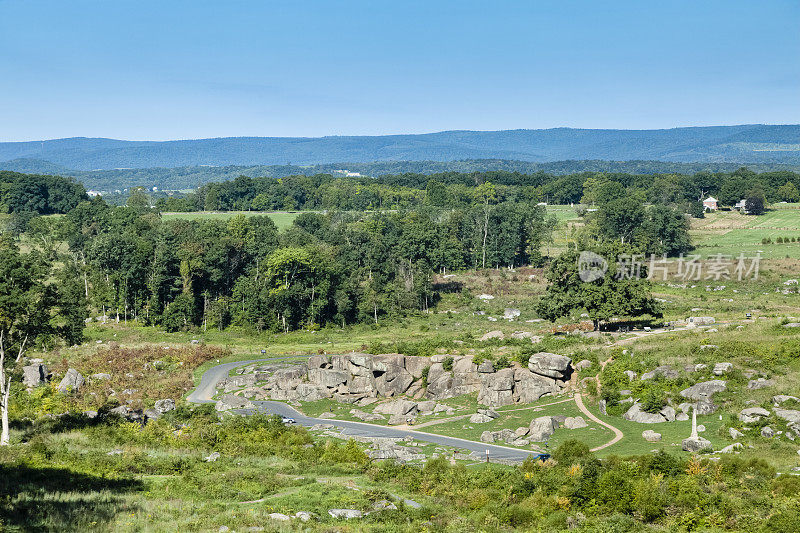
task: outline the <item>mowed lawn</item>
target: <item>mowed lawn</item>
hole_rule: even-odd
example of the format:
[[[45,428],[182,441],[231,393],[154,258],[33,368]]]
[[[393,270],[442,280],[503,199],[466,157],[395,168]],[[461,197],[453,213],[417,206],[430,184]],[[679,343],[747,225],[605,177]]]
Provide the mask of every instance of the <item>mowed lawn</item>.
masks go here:
[[[762,258],[800,258],[800,209],[797,204],[779,204],[778,209],[773,209],[760,216],[743,215],[735,211],[727,211],[707,214],[706,218],[692,221],[691,237],[696,248],[695,252],[705,257],[719,254],[736,256],[743,252],[746,256],[753,256],[760,251]],[[778,237],[790,240],[794,238],[796,242],[776,244]],[[761,244],[764,238],[772,239],[772,244]]]
[[[162,213],[162,220],[169,220],[181,219],[190,220],[227,220],[237,215],[254,216],[267,216],[271,218],[280,231],[290,226],[294,220],[301,212],[288,211],[270,212],[248,211],[210,212],[204,212],[172,212]]]

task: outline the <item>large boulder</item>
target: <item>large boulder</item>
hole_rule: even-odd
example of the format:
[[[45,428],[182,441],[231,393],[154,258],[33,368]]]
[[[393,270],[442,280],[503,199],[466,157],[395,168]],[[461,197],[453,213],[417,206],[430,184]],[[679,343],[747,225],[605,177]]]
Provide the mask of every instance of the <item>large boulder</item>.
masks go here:
[[[46,365],[42,364],[33,364],[23,367],[23,382],[26,387],[30,389],[46,383],[49,379],[51,375]]]
[[[224,394],[216,403],[214,408],[218,411],[228,411],[234,409],[245,409],[254,408],[254,404],[250,401],[243,397],[230,394]]]
[[[345,384],[348,380],[349,376],[348,372],[340,370],[319,368],[317,369],[309,369],[308,374],[308,378],[310,382],[319,385],[329,388],[336,388],[341,384]],[[335,358],[334,359],[339,360],[339,358]]]
[[[310,369],[317,369],[326,367],[330,363],[327,357],[323,355],[316,355],[308,358],[307,363],[307,367],[310,371]]]
[[[351,409],[350,412],[353,416],[363,421],[368,422],[376,421],[381,420],[385,420],[385,417],[379,414],[373,413],[369,413],[356,409]]]
[[[557,394],[560,390],[558,382],[554,379],[535,374],[526,368],[516,368],[514,371],[514,381],[513,400],[517,403],[530,403],[536,401],[544,396]]]
[[[744,423],[753,423],[757,422],[763,418],[770,416],[770,412],[764,408],[758,407],[750,407],[742,410],[738,416],[739,420]]]
[[[485,414],[480,413],[476,413],[471,415],[469,419],[470,423],[474,423],[479,424],[491,422],[493,418]]]
[[[709,380],[711,381],[701,382],[696,384],[681,391],[680,390],[680,395],[685,398],[697,401],[711,399],[715,393],[725,391],[726,389],[726,381],[722,380]]]
[[[721,362],[715,364],[713,370],[713,374],[719,376],[723,375],[731,371],[733,367],[733,364],[729,362]]]
[[[536,442],[542,442],[548,440],[554,433],[559,424],[553,416],[543,416],[532,420],[529,426],[529,433],[527,437],[529,441]]]
[[[756,378],[758,379],[748,381],[747,390],[758,390],[771,387],[775,384],[774,380],[770,379],[760,378]]]
[[[544,352],[540,352],[530,356],[528,363],[528,367],[532,372],[543,376],[561,380],[568,380],[571,373],[571,359],[565,356]]]
[[[588,424],[581,415],[576,417],[566,417],[566,418],[563,424],[564,428],[569,429],[578,429],[588,427]]]
[[[777,417],[783,419],[789,423],[796,424],[800,424],[800,410],[791,410],[787,409],[775,408],[774,413]]]
[[[772,397],[772,401],[775,406],[778,406],[785,402],[791,400],[796,402],[800,402],[799,398],[795,396],[786,395],[780,394],[782,395],[776,395]]]
[[[682,441],[682,450],[695,453],[703,450],[711,448],[711,442],[705,438],[697,436],[699,437],[691,437],[687,438]]]
[[[642,432],[642,436],[646,441],[651,442],[657,442],[661,441],[662,435],[652,430],[646,430]]]
[[[421,356],[405,356],[405,369],[412,375],[414,379],[422,378],[423,370],[431,364],[430,358]]]
[[[171,399],[163,399],[156,401],[154,406],[155,410],[162,414],[171,411],[175,409],[176,407],[175,401]]]
[[[514,381],[514,368],[505,368],[495,373],[489,374],[482,374],[482,382],[478,396],[478,403],[494,407],[509,405],[514,403],[513,395]]]
[[[480,341],[486,341],[494,339],[499,339],[503,340],[504,336],[503,332],[499,330],[496,330],[488,332],[479,338]]]
[[[662,365],[649,372],[642,374],[640,380],[649,380],[659,376],[665,379],[675,379],[679,376],[679,372],[671,367],[667,365]]]
[[[675,410],[668,406],[655,413],[649,413],[643,410],[641,402],[635,402],[622,417],[627,420],[639,423],[651,424],[671,421],[675,419]]]
[[[79,390],[85,382],[85,380],[81,374],[76,370],[70,367],[58,387],[58,391],[62,393],[75,392]]]
[[[415,414],[417,410],[417,404],[418,403],[403,399],[398,399],[393,401],[380,404],[375,407],[374,412],[382,414],[397,415]]]

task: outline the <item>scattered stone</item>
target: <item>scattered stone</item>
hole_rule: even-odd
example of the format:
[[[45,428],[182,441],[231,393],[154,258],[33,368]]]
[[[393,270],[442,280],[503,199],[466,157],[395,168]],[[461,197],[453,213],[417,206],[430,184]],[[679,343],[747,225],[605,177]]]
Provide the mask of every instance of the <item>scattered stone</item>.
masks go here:
[[[381,420],[385,420],[385,417],[383,415],[374,413],[368,413],[357,409],[353,409],[349,411],[354,417],[366,422],[371,422]]]
[[[218,452],[212,452],[209,456],[205,457],[204,460],[206,462],[216,462],[221,456],[222,455]]]
[[[761,429],[761,435],[764,437],[768,438],[772,438],[773,437],[775,433],[773,429],[768,426],[766,426]]]
[[[763,408],[759,407],[744,408],[737,417],[742,422],[747,424],[752,423],[758,422],[762,418],[767,417],[771,414],[769,411]]]
[[[679,376],[679,372],[671,367],[667,365],[662,365],[653,370],[642,375],[640,379],[643,380],[647,380],[655,378],[656,376],[660,376],[666,379],[675,379]]]
[[[111,375],[107,373],[97,373],[89,376],[91,380],[95,381],[106,380],[106,381],[111,379]]]
[[[339,519],[347,519],[360,518],[364,516],[363,512],[359,510],[351,509],[331,509],[327,511],[331,517]]]
[[[701,382],[696,384],[681,391],[680,390],[680,395],[685,398],[696,401],[709,400],[712,398],[715,393],[725,391],[726,389],[726,381],[722,380],[709,380],[711,381]]]
[[[728,362],[721,362],[715,364],[712,372],[715,375],[720,376],[727,373],[731,371],[733,367],[733,364]]]
[[[706,431],[706,427],[702,424],[698,425],[697,426],[697,432],[701,433]]]
[[[774,386],[775,383],[774,380],[762,378],[758,378],[755,380],[751,380],[748,382],[747,389],[750,390],[757,390],[766,388]]]
[[[478,424],[492,422],[493,418],[481,413],[475,413],[469,417],[469,422]]]
[[[279,513],[269,513],[268,516],[271,519],[281,521],[290,521],[291,517],[285,514]]]
[[[734,428],[729,428],[729,434],[731,438],[731,439],[735,440],[744,436],[745,435],[741,432]]]
[[[658,442],[662,440],[662,435],[652,430],[646,430],[642,432],[642,436],[646,441],[651,442]]]
[[[578,363],[574,365],[575,370],[579,371],[590,368],[592,366],[592,362],[586,359],[579,361]]]
[[[478,367],[478,372],[483,373],[494,373],[495,371],[492,361],[488,360],[484,360]]]
[[[588,423],[584,420],[582,416],[575,417],[567,417],[562,425],[567,429],[578,429],[588,427]]]
[[[164,413],[174,410],[176,407],[175,401],[171,399],[162,399],[155,402],[154,407],[157,411],[163,414]]]
[[[698,452],[707,449],[711,448],[711,444],[709,440],[699,436],[697,437],[691,437],[687,438],[682,441],[682,450],[692,452]]]
[[[519,309],[507,308],[504,311],[503,319],[512,320],[519,317],[521,315],[521,311]]]
[[[72,368],[67,370],[66,374],[58,386],[58,391],[61,393],[77,392],[85,382],[85,380],[81,374],[76,370]]]
[[[485,294],[481,294],[477,296],[478,299],[485,300],[493,300],[494,298],[494,296],[493,295]]]
[[[694,368],[695,370],[695,372],[700,372],[708,367],[708,365],[700,363],[701,364],[696,364]]]
[[[311,520],[312,516],[311,513],[304,511],[299,511],[295,514],[295,518],[296,518],[303,522],[307,522]]]
[[[252,402],[243,397],[230,394],[225,394],[215,403],[215,409],[220,412],[227,411],[234,409],[251,409],[255,407]]]
[[[631,370],[626,370],[624,373],[626,374],[630,382],[634,381],[637,377],[639,375],[635,372]]]
[[[494,437],[492,433],[492,432],[487,430],[487,431],[482,432],[480,436],[480,441],[486,443],[490,443],[494,442]]]
[[[791,322],[793,323],[788,323],[783,326],[785,328],[800,328],[800,322]]]
[[[114,449],[107,453],[108,456],[116,456],[121,455],[123,454],[123,450],[119,449]]]
[[[635,402],[622,417],[627,420],[639,423],[652,424],[675,420],[675,413],[674,409],[668,406],[665,407],[657,413],[649,413],[643,410],[641,402]]]
[[[374,412],[376,413],[394,415],[400,415],[413,414],[417,412],[417,403],[415,402],[404,399],[398,399],[393,401],[382,403],[375,407]]]
[[[789,410],[785,409],[775,408],[774,412],[776,416],[790,423],[795,424],[800,424],[800,410]]]
[[[740,450],[744,447],[741,443],[737,442],[734,443],[725,447],[720,450],[719,449],[719,453],[723,453],[728,454],[736,452]]]
[[[415,419],[414,415],[408,414],[391,414],[388,420],[388,424],[393,425],[400,425],[412,423]]]
[[[787,401],[792,400],[796,402],[800,402],[800,399],[794,396],[786,395],[775,395],[772,399],[773,405],[778,406]]]
[[[518,427],[515,431],[515,435],[518,437],[523,437],[529,434],[530,429],[527,427],[521,426],[523,427]]]
[[[44,384],[50,379],[51,374],[49,371],[47,366],[43,364],[34,364],[23,367],[23,384],[29,389],[31,389]]]
[[[488,332],[479,338],[479,341],[487,341],[493,339],[498,339],[502,340],[505,337],[502,331],[498,330],[494,330],[489,332]]]
[[[377,511],[388,510],[397,510],[397,506],[393,503],[387,500],[378,500],[373,505],[373,509]]]
[[[98,412],[93,410],[87,410],[83,412],[84,417],[88,419],[93,419],[97,418],[98,414]]]
[[[705,344],[700,346],[701,351],[710,350],[715,350],[719,348],[719,346],[717,345],[709,344]]]
[[[331,412],[323,412],[316,418],[328,420],[329,419],[334,419],[338,416],[335,413]]]

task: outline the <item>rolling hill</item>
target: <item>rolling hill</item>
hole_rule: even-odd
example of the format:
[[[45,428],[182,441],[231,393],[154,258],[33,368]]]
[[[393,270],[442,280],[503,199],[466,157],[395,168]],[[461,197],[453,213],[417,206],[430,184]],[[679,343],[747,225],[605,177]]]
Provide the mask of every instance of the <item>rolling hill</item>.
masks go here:
[[[77,170],[166,167],[244,165],[311,165],[347,161],[356,163],[390,161],[450,161],[470,159],[499,159],[541,163],[565,160],[650,160],[672,162],[701,162],[783,164],[800,164],[800,125],[740,125],[649,130],[557,129],[489,131],[449,131],[425,134],[372,136],[342,136],[313,138],[243,137],[166,141],[130,141],[100,138],[74,138],[40,141],[0,143],[0,162],[5,162],[36,159],[54,169],[61,168]]]

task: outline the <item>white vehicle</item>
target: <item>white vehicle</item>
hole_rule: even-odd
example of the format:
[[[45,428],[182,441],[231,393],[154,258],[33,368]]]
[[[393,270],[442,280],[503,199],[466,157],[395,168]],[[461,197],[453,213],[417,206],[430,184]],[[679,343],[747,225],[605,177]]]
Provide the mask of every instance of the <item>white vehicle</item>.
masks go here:
[[[281,418],[283,423],[286,424],[294,424],[296,423],[294,419],[289,417],[282,416]]]

